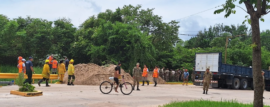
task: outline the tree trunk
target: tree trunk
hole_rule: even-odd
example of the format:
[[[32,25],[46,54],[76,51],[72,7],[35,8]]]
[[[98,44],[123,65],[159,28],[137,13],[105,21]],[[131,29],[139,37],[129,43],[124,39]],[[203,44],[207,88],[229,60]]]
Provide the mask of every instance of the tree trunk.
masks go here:
[[[264,91],[262,87],[263,87],[261,69],[261,51],[260,34],[259,19],[257,15],[256,14],[252,14],[251,17],[252,36],[252,43],[256,45],[255,47],[253,44],[253,54],[252,61],[253,75],[254,93],[254,107],[263,107],[263,91]]]

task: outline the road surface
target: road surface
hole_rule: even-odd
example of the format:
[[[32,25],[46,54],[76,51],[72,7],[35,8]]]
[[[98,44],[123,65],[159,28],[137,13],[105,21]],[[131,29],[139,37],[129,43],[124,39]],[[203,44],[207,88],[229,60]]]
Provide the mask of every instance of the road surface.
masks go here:
[[[247,103],[251,103],[253,100],[253,90],[242,90],[220,89],[210,89],[208,95],[202,94],[202,86],[193,86],[171,85],[161,85],[159,83],[157,87],[155,87],[151,84],[148,86],[140,86],[141,91],[134,91],[129,95],[123,95],[120,91],[117,93],[113,91],[107,95],[101,93],[98,86],[77,85],[73,86],[69,86],[62,84],[52,84],[51,87],[45,87],[43,83],[41,87],[36,86],[38,84],[34,84],[37,90],[43,90],[43,96],[31,97],[25,97],[14,95],[10,95],[10,90],[17,90],[19,86],[5,86],[0,88],[0,106],[3,107],[154,107],[175,101],[197,100],[202,99],[212,100],[216,101],[225,100],[236,100],[240,102]],[[264,101],[265,104],[270,105],[270,93],[266,91],[264,95],[266,97]]]

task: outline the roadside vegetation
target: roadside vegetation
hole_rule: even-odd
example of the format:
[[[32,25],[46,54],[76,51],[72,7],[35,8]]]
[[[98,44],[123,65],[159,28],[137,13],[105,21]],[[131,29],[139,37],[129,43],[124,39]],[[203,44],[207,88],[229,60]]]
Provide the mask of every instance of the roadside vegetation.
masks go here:
[[[158,107],[253,107],[253,104],[252,103],[248,104],[239,103],[239,102],[234,100],[228,101],[218,101],[202,100],[191,100],[193,101],[178,102],[174,102],[167,104]],[[265,105],[264,107],[270,107],[270,106]]]

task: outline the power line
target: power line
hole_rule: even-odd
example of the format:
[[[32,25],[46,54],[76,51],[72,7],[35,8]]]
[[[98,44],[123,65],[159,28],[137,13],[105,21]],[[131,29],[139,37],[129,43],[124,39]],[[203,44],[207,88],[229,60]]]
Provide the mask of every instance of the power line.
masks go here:
[[[221,6],[223,5],[218,5],[218,6],[205,10],[191,15],[178,19],[176,20],[180,20],[191,16],[205,12],[216,8]]]

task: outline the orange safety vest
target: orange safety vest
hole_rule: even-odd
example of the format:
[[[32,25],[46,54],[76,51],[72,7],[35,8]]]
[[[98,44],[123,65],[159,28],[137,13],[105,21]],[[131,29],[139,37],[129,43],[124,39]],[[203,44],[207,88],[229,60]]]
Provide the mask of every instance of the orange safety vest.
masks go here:
[[[142,76],[145,77],[147,76],[147,72],[148,68],[144,68],[143,71]]]
[[[53,60],[52,64],[52,68],[57,68],[57,61],[55,60]]]
[[[49,60],[48,58],[49,62],[49,64],[52,64],[52,62],[51,62],[53,58],[51,57],[53,56],[49,56]]]
[[[23,62],[20,62],[18,67],[19,71],[19,73],[22,73],[23,71]]]
[[[156,78],[158,78],[158,69],[154,69],[153,73],[153,77]]]
[[[18,59],[18,63],[19,65],[22,61],[23,57],[19,56]]]

